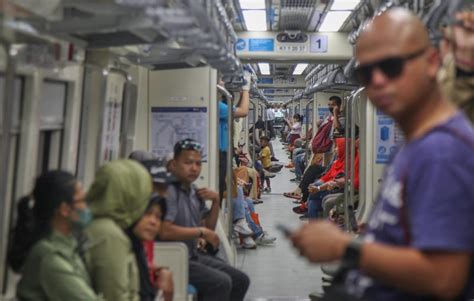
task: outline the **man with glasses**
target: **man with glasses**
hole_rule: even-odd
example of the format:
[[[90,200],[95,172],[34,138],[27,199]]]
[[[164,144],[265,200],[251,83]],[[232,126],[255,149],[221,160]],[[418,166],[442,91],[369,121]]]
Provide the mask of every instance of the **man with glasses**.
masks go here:
[[[377,203],[361,240],[356,240],[330,223],[321,221],[307,224],[290,236],[297,249],[312,262],[326,262],[342,259],[342,265],[347,272],[345,279],[346,293],[369,300],[468,300],[474,296],[474,270],[470,268],[474,249],[474,130],[464,115],[442,94],[436,78],[440,63],[439,53],[431,47],[427,32],[422,22],[407,10],[396,8],[376,17],[360,36],[356,48],[357,67],[356,74],[365,87],[367,96],[375,106],[396,120],[406,135],[406,142],[397,153],[387,170]]]
[[[164,240],[182,241],[187,245],[189,252],[189,281],[197,290],[204,301],[213,300],[217,301],[238,300],[243,300],[250,283],[248,276],[236,269],[209,254],[217,252],[219,245],[219,238],[216,233],[215,229],[218,218],[220,206],[220,199],[218,193],[206,188],[198,188],[193,184],[201,174],[201,145],[192,139],[178,141],[174,147],[174,157],[170,164],[171,169],[178,181],[169,187],[167,193],[167,211],[160,232],[160,238]],[[198,239],[206,241],[208,245],[208,255],[198,251]],[[205,200],[213,201],[210,210],[206,209]]]

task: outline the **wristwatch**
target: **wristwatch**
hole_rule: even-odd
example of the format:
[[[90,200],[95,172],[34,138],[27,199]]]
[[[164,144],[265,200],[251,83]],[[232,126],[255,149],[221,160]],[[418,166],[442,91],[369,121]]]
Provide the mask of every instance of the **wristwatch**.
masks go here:
[[[347,247],[344,255],[342,259],[342,264],[344,268],[349,269],[355,269],[359,268],[360,259],[361,255],[361,251],[363,243],[362,239],[357,238],[353,238],[349,243]]]

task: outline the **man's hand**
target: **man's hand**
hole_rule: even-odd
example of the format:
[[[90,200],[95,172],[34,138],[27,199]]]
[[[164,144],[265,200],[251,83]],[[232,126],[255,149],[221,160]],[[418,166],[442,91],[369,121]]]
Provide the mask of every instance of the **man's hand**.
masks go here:
[[[214,202],[218,202],[219,200],[219,195],[218,193],[207,188],[201,188],[197,190],[197,194],[200,199],[205,200],[210,200]]]
[[[203,232],[203,238],[215,248],[213,249],[217,249],[219,247],[220,241],[219,237],[218,237],[217,233],[207,228],[201,228],[201,229]]]
[[[315,185],[311,184],[308,186],[308,191],[313,194],[318,192],[318,190]]]
[[[294,246],[299,250],[301,255],[305,257],[310,261],[315,263],[335,261],[341,258],[344,254],[347,246],[351,238],[348,234],[340,230],[337,226],[330,222],[326,221],[317,221],[306,224],[290,236]]]
[[[205,248],[207,244],[206,240],[203,238],[198,238],[197,243],[197,249],[203,252],[206,252],[206,248]]]

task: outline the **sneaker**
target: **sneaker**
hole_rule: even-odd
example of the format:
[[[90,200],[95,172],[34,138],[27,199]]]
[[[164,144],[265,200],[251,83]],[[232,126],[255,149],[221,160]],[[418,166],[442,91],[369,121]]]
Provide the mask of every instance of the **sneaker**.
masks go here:
[[[298,207],[294,207],[293,210],[294,213],[301,214],[301,215],[307,213],[307,209],[303,208],[301,207],[303,206],[296,206]]]
[[[253,234],[252,230],[249,227],[244,218],[240,219],[236,222],[235,222],[233,226],[233,230],[238,233],[243,235],[244,236],[249,236]]]
[[[263,203],[263,201],[259,199],[257,200],[253,200],[253,204],[259,204]]]
[[[241,247],[244,249],[256,249],[257,245],[255,241],[249,236],[247,236],[242,240]]]
[[[289,171],[293,173],[295,173],[295,169],[290,169]]]
[[[271,161],[277,162],[278,161],[279,161],[277,158],[273,157],[271,157]]]
[[[267,187],[263,189],[263,192],[267,192],[270,193],[271,192],[271,188],[269,187]]]
[[[289,182],[300,182],[300,179],[298,178],[294,178],[289,180],[291,181]]]
[[[255,239],[256,243],[260,245],[266,245],[274,243],[276,241],[276,237],[273,237],[264,232],[264,233],[260,235],[260,236]]]

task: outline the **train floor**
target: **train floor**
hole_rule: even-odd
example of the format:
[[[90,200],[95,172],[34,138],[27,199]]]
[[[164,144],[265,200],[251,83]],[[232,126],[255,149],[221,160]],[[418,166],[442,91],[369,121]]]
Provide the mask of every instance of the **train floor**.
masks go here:
[[[292,207],[296,206],[291,199],[282,196],[284,192],[292,191],[297,185],[289,181],[295,175],[287,168],[283,168],[271,181],[271,193],[262,195],[263,204],[256,205],[256,209],[260,216],[260,221],[264,229],[277,239],[274,245],[260,246],[256,249],[237,249],[237,266],[251,277],[251,285],[246,297],[246,301],[292,301],[309,300],[308,294],[312,292],[322,292],[321,273],[319,266],[311,264],[297,253],[290,243],[275,227],[278,223],[282,223],[292,228],[298,228],[303,222],[299,220],[298,216],[292,212]],[[272,141],[276,157],[282,163],[286,164],[290,161],[278,138]]]

